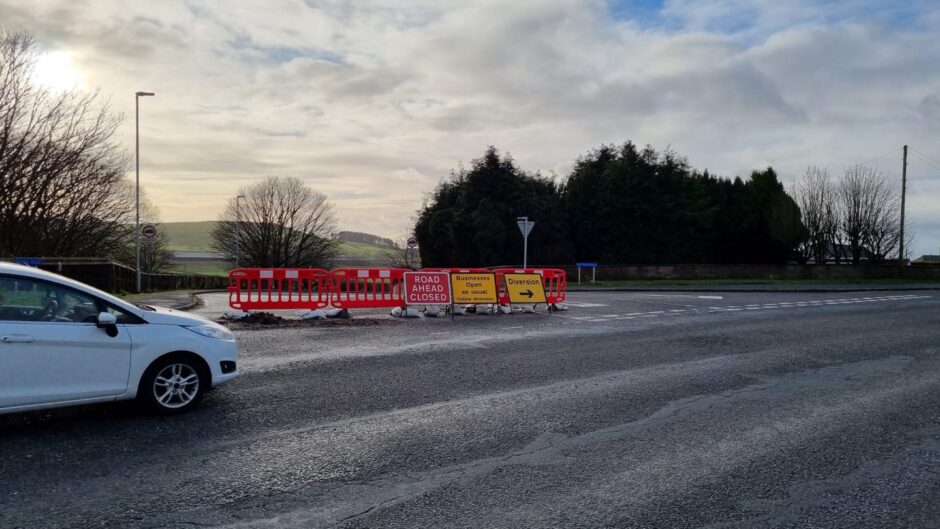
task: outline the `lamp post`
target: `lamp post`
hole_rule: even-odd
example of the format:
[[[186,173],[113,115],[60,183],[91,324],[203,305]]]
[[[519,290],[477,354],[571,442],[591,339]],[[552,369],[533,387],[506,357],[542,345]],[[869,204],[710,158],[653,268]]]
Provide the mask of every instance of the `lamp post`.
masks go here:
[[[136,275],[136,291],[141,293],[141,275],[140,252],[140,193],[139,150],[139,97],[154,96],[154,93],[139,91],[135,93],[135,144],[136,176],[136,196],[135,247],[136,259],[135,263]]]
[[[240,200],[244,198],[244,195],[237,195],[236,200],[236,217],[235,240],[236,247],[235,258],[235,262],[236,268],[239,268],[240,248]]]

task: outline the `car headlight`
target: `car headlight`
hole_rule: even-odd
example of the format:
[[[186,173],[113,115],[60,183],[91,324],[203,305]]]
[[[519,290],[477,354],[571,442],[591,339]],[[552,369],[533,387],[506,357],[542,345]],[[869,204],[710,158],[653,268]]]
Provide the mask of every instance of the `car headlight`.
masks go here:
[[[223,327],[214,325],[199,325],[197,326],[186,326],[185,328],[206,337],[222,340],[230,341],[234,341],[235,337],[233,333]]]

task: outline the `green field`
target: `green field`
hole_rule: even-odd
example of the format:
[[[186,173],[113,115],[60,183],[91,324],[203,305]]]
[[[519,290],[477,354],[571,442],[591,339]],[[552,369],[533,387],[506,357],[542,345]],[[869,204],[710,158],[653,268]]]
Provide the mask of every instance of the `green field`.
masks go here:
[[[166,239],[169,250],[174,251],[191,251],[208,252],[212,251],[210,234],[217,221],[201,221],[199,222],[182,222],[162,223],[159,228],[159,236]],[[387,251],[386,247],[356,242],[340,241],[337,256],[351,259],[373,261],[377,264],[381,261]],[[176,271],[212,275],[227,275],[229,264],[222,261],[178,261]]]
[[[159,228],[160,232],[159,236],[165,238],[171,251],[201,251],[206,252],[211,251],[210,246],[211,242],[210,233],[216,223],[215,221],[204,221],[200,222],[184,222],[162,223]]]
[[[227,276],[231,267],[230,263],[223,261],[174,261],[174,272],[203,275],[210,275]]]

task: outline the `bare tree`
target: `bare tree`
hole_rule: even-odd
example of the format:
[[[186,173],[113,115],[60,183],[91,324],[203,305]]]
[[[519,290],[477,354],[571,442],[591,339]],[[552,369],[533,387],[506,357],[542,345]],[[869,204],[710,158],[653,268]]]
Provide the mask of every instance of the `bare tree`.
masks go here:
[[[864,244],[870,252],[872,262],[879,262],[896,253],[900,240],[900,197],[897,189],[891,185],[885,176],[872,169],[866,177],[869,181],[867,186],[868,194],[865,221]]]
[[[873,168],[865,166],[855,166],[846,170],[837,188],[837,200],[839,208],[841,238],[850,251],[852,264],[859,264],[866,251],[871,261],[881,261],[897,247],[900,235],[899,220],[900,201],[896,191],[889,185],[885,176]]]
[[[121,249],[129,230],[133,204],[120,189],[127,164],[127,156],[112,137],[124,117],[110,112],[107,104],[100,101],[97,93],[64,92],[55,93],[40,87],[32,80],[32,72],[39,50],[31,34],[0,29],[0,255],[87,256],[113,256]]]
[[[263,267],[326,267],[336,251],[335,219],[332,207],[323,194],[315,192],[296,177],[268,177],[261,182],[239,189],[237,195],[244,195],[239,208],[237,196],[230,199],[211,235],[213,240],[212,247],[233,261],[238,253],[240,266]]]
[[[811,166],[805,170],[802,178],[794,187],[794,195],[801,212],[803,223],[807,230],[807,237],[800,249],[805,260],[811,258],[818,264],[826,263],[830,249],[835,244],[838,221],[836,212],[835,193],[828,168],[822,168]]]

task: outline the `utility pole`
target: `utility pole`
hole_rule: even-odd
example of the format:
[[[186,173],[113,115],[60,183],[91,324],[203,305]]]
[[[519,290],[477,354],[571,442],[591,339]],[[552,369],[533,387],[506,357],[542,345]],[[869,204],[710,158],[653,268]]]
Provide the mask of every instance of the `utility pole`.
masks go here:
[[[903,149],[902,174],[901,218],[900,216],[900,238],[899,245],[898,268],[898,275],[900,276],[903,270],[904,260],[905,216],[906,186],[907,160],[908,150],[908,146],[904,144]]]

